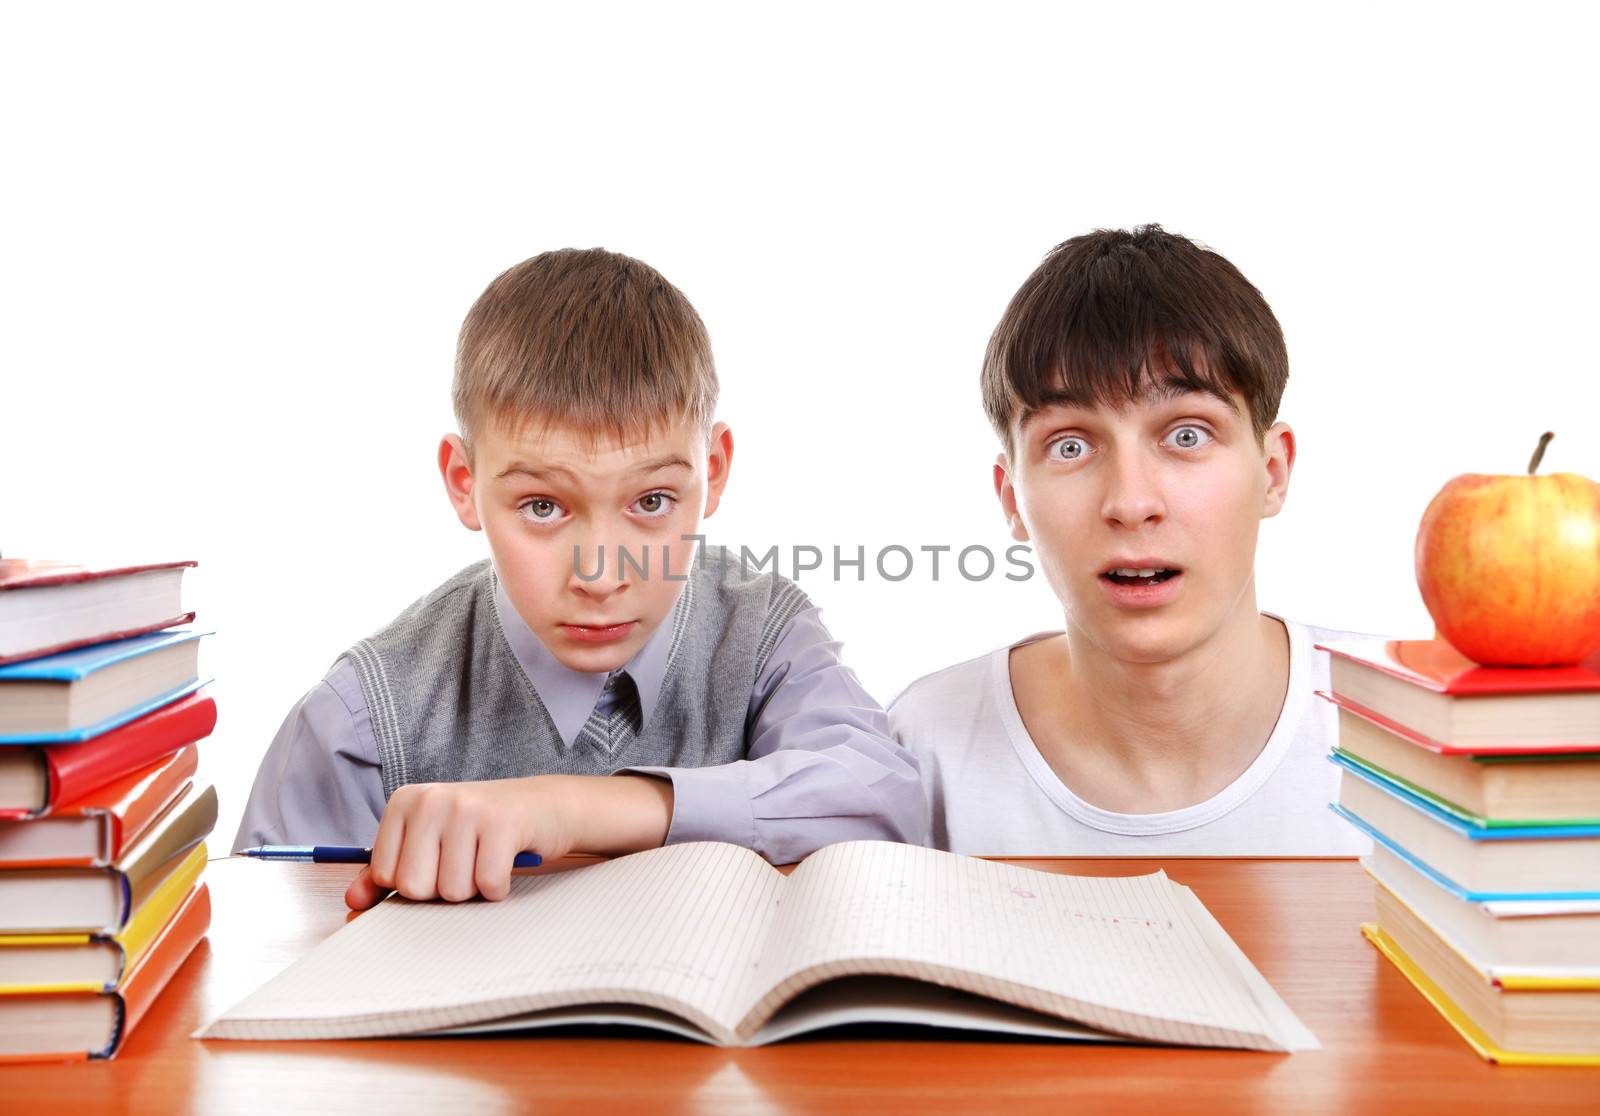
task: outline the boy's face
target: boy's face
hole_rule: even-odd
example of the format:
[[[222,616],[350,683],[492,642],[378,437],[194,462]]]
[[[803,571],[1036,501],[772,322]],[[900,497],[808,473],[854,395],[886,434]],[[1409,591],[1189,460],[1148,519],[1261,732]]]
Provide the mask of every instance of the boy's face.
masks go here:
[[[446,436],[439,449],[439,463],[451,501],[464,526],[485,532],[505,592],[524,621],[560,662],[574,670],[604,673],[626,664],[671,612],[695,556],[695,542],[686,540],[717,507],[731,464],[732,438],[724,423],[714,426],[708,445],[704,428],[687,419],[623,443],[562,426],[508,433],[489,424],[476,436],[470,460],[459,436]],[[621,562],[619,548],[626,551],[632,561]]]
[[[1068,625],[1116,660],[1143,663],[1166,662],[1202,645],[1243,608],[1255,613],[1253,567],[1259,521],[1281,510],[1295,453],[1293,432],[1280,422],[1257,441],[1243,397],[1234,394],[1232,404],[1204,392],[1154,389],[1123,409],[1057,404],[1036,412],[1014,429],[1013,453],[999,456],[995,469],[996,490],[1016,540],[1032,542],[1041,568],[1064,609]],[[1154,578],[1121,571],[1154,570]]]

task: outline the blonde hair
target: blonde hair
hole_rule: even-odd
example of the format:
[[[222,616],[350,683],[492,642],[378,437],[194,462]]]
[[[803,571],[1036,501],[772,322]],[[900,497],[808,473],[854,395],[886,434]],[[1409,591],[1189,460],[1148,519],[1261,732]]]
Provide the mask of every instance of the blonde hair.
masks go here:
[[[461,434],[468,447],[487,421],[503,429],[544,428],[558,424],[624,441],[687,417],[709,432],[716,405],[718,386],[707,331],[688,299],[652,267],[631,257],[597,248],[552,250],[521,262],[496,277],[475,302],[464,320],[458,344],[451,400]]]

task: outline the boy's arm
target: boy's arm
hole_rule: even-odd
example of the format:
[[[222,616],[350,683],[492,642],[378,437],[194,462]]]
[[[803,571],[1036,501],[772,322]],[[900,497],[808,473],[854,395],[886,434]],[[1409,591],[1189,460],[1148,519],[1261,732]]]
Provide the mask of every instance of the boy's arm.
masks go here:
[[[369,847],[378,829],[384,798],[376,744],[356,669],[343,659],[289,712],[260,766],[234,844],[235,850],[262,844],[332,844]]]
[[[747,723],[748,759],[708,768],[629,768],[610,777],[553,775],[447,784],[414,784],[397,789],[382,816],[370,867],[356,876],[345,896],[355,910],[372,906],[392,888],[412,899],[504,898],[509,889],[513,857],[517,850],[533,850],[551,860],[571,852],[613,854],[690,840],[723,840],[751,847],[776,863],[794,862],[827,843],[852,839],[882,839],[926,843],[928,814],[914,758],[891,739],[886,715],[843,662],[815,607],[807,605],[785,626],[752,692]]]
[[[871,839],[926,843],[928,832],[927,806],[914,757],[894,741],[886,714],[839,657],[841,644],[830,636],[815,605],[807,604],[787,625],[765,663],[751,697],[747,760],[705,768],[640,767],[627,771],[671,778],[674,805],[666,843],[714,839],[746,845],[776,863],[794,863],[821,846],[843,840]]]

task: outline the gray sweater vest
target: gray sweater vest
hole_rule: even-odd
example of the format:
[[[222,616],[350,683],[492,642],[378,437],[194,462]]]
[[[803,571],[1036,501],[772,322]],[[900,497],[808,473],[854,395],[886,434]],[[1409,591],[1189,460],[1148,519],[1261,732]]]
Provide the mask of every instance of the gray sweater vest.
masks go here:
[[[702,550],[666,623],[674,625],[674,638],[659,696],[644,730],[613,754],[590,747],[566,745],[502,633],[495,603],[495,574],[489,560],[470,566],[413,604],[385,628],[344,653],[358,671],[379,752],[385,797],[407,783],[476,780],[547,774],[607,774],[628,766],[708,766],[744,758],[751,694],[766,659],[788,622],[808,601],[795,583],[775,574],[746,575],[737,560]]]

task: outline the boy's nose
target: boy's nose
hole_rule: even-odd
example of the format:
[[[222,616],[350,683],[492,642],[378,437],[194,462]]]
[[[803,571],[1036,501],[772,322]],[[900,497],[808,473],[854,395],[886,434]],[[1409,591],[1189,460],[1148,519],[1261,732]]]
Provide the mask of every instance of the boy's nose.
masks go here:
[[[1127,527],[1137,527],[1160,519],[1164,512],[1164,502],[1154,464],[1136,452],[1115,456],[1106,472],[1107,481],[1103,499],[1102,514],[1106,522]]]
[[[624,566],[617,547],[606,543],[590,546],[574,546],[572,570],[569,579],[569,588],[596,601],[605,600],[627,588],[628,580],[624,575]]]

